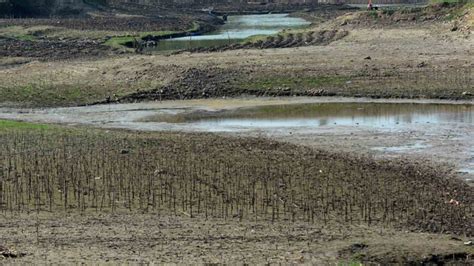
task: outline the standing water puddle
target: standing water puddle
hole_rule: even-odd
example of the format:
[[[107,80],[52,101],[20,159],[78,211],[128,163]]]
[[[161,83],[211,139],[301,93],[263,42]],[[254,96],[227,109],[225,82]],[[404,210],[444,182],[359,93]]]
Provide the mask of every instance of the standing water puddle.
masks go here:
[[[184,113],[171,116],[158,116],[151,120],[175,123],[188,123],[200,128],[207,128],[212,131],[227,131],[231,129],[246,128],[262,129],[267,128],[278,128],[319,127],[336,125],[345,126],[355,126],[393,129],[415,124],[444,124],[448,123],[457,124],[474,124],[474,108],[470,105],[417,104],[398,103],[394,104],[382,103],[320,103],[316,104],[296,104],[267,106],[219,111],[204,111]]]
[[[219,111],[204,111],[186,112],[171,116],[157,116],[154,121],[159,121],[178,124],[183,128],[188,127],[199,131],[222,132],[242,132],[251,131],[266,132],[270,134],[290,134],[303,135],[326,134],[332,132],[337,135],[360,130],[377,134],[382,132],[409,135],[404,141],[391,142],[373,140],[372,145],[369,149],[385,153],[397,154],[406,153],[422,153],[434,156],[429,150],[443,149],[443,145],[452,145],[457,150],[450,150],[450,152],[464,153],[474,145],[472,133],[474,129],[474,105],[452,104],[454,105],[434,104],[380,103],[320,103],[316,104],[298,104],[266,106]],[[474,174],[474,165],[467,161],[461,163],[460,173],[470,175]],[[461,138],[461,141],[450,141],[449,138]],[[374,138],[370,134],[368,138]]]
[[[311,23],[301,18],[291,17],[287,14],[266,14],[264,15],[253,15],[231,16],[228,17],[228,21],[216,31],[204,35],[184,37],[160,41],[156,47],[150,48],[150,50],[164,51],[173,50],[190,49],[200,47],[210,47],[236,43],[240,42],[249,37],[259,35],[270,35],[275,34],[285,29],[295,29],[304,27],[310,25]]]
[[[266,136],[276,139],[327,147],[345,147],[351,152],[365,152],[369,150],[391,155],[404,154],[416,154],[429,158],[455,164],[466,180],[474,178],[474,105],[470,102],[453,104],[439,103],[419,103],[377,101],[360,99],[306,98],[291,97],[293,98],[207,100],[156,102],[89,106],[85,107],[38,109],[0,109],[0,118],[39,122],[92,125],[99,127],[151,131],[206,132],[220,132],[235,133],[247,136]]]

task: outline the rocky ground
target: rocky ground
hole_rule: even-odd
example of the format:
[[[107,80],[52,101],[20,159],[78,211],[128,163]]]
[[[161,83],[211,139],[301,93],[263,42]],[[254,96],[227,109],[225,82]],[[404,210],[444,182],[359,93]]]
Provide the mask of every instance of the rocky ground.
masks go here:
[[[110,47],[102,45],[98,42],[93,40],[83,40],[85,41],[78,40],[73,42],[60,40],[46,40],[48,39],[34,41],[0,38],[0,57],[8,56],[21,57],[36,58],[40,59],[47,58],[50,60],[66,60],[104,57],[115,53]]]

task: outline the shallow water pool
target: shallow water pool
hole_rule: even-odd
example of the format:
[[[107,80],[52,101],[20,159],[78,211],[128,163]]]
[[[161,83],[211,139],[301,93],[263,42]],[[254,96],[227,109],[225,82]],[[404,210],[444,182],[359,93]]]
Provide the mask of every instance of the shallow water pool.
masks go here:
[[[228,17],[228,21],[221,27],[217,31],[202,35],[176,38],[160,41],[157,46],[149,49],[150,50],[163,51],[189,49],[200,47],[210,47],[236,43],[240,42],[249,37],[259,35],[270,35],[275,34],[285,29],[295,29],[304,27],[310,25],[311,23],[303,19],[289,16],[289,14],[265,14],[263,15],[252,15],[230,16]]]
[[[233,110],[184,113],[172,116],[157,118],[167,122],[182,123],[188,123],[201,128],[210,128],[214,131],[221,129],[225,130],[242,127],[247,128],[285,128],[308,127],[322,127],[334,125],[351,126],[359,126],[379,128],[398,128],[413,124],[460,124],[474,124],[474,108],[470,105],[419,104],[399,103],[317,103],[315,104],[296,104],[265,106],[249,108],[242,108]]]

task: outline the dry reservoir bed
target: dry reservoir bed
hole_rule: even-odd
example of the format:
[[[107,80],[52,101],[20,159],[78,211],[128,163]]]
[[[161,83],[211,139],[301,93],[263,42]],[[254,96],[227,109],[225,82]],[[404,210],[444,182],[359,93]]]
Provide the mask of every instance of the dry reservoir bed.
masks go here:
[[[14,107],[74,106],[91,103],[228,97],[244,95],[269,96],[348,96],[352,97],[462,99],[467,101],[377,100],[338,98],[289,98],[179,101],[69,108],[23,109],[0,108],[0,119],[20,120],[47,124],[0,121],[0,261],[20,264],[42,263],[219,263],[286,263],[343,264],[375,263],[430,264],[473,264],[473,187],[461,179],[472,183],[473,169],[472,41],[469,35],[470,8],[446,9],[432,8],[391,13],[382,11],[348,15],[304,32],[279,34],[249,45],[239,45],[201,51],[258,48],[217,53],[184,53],[176,55],[128,55],[99,59],[110,51],[95,43],[76,43],[76,52],[98,60],[54,61],[62,58],[75,59],[63,52],[69,41],[23,40],[19,38],[37,38],[22,28],[7,28],[7,34],[26,34],[13,41],[4,39],[4,44],[15,44],[0,65],[2,75],[0,105]],[[34,44],[61,43],[59,53],[49,49],[23,50]],[[456,12],[468,12],[462,17],[447,19]],[[265,49],[273,47],[296,47],[292,49]]]

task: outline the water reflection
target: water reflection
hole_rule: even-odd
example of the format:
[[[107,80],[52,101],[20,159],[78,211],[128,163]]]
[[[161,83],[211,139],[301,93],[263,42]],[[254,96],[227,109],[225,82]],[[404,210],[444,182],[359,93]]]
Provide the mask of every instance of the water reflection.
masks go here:
[[[293,29],[303,27],[308,25],[311,23],[301,18],[291,17],[287,14],[266,14],[262,15],[254,15],[232,16],[229,17],[227,23],[225,24],[216,31],[205,35],[176,38],[159,42],[157,47],[152,49],[161,51],[168,50],[173,50],[186,49],[200,47],[208,47],[217,46],[239,42],[248,37],[258,35],[270,35],[275,34],[284,29]]]
[[[219,128],[237,127],[256,128],[308,127],[320,127],[334,125],[379,127],[383,128],[398,127],[410,124],[469,123],[474,124],[474,108],[470,105],[417,104],[404,104],[350,103],[322,103],[320,104],[297,104],[258,107],[216,112],[185,113],[170,117],[159,117],[158,120],[177,123],[191,123],[200,127]]]

